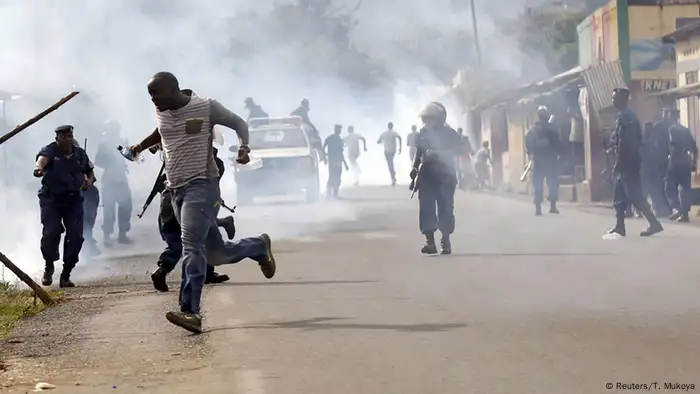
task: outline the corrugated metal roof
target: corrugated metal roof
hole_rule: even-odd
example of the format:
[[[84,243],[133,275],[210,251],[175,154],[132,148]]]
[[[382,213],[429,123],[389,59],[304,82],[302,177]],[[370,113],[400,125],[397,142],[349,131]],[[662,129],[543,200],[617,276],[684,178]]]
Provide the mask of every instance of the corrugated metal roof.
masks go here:
[[[656,97],[658,96],[666,98],[674,98],[676,99],[688,97],[696,95],[700,95],[700,83],[694,83],[662,91],[649,94],[650,97]]]
[[[614,88],[624,88],[628,87],[625,83],[620,60],[617,61],[604,63],[599,65],[594,65],[587,68],[583,71],[582,76],[588,88],[588,93],[594,109],[598,111],[605,109],[612,106],[611,96]]]

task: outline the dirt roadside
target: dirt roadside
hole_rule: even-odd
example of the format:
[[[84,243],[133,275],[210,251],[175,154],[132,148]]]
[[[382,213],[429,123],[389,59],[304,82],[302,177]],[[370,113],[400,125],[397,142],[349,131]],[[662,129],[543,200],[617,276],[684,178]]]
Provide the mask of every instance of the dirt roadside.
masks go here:
[[[153,290],[149,279],[144,273],[143,277],[115,278],[83,285],[66,293],[66,302],[22,322],[15,328],[9,338],[0,344],[0,352],[5,364],[5,370],[0,372],[0,392],[15,393],[33,392],[37,382],[47,382],[58,387],[50,392],[58,393],[147,392],[151,393],[170,392],[201,392],[202,388],[198,373],[209,366],[206,355],[210,353],[205,336],[191,336],[164,322],[163,314],[177,305],[177,287],[169,293],[158,293]],[[151,258],[144,258],[143,264],[147,265]]]

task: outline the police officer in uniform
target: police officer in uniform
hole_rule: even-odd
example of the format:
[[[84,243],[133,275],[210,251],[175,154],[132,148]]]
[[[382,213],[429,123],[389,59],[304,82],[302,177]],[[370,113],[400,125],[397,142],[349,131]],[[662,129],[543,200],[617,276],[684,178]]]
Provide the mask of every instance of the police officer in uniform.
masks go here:
[[[419,226],[426,239],[426,243],[420,251],[425,254],[436,254],[438,250],[435,241],[435,232],[439,230],[442,236],[441,243],[441,254],[451,254],[451,247],[450,236],[453,232],[455,227],[454,206],[454,196],[457,184],[457,161],[461,151],[461,138],[457,132],[446,124],[446,109],[441,103],[431,102],[421,111],[420,116],[424,124],[416,138],[416,154],[410,174],[411,180],[416,180],[419,202]],[[420,168],[420,177],[416,179]]]
[[[545,179],[547,185],[549,197],[550,205],[549,213],[555,214],[559,213],[556,204],[558,197],[559,186],[558,178],[559,172],[558,163],[560,148],[560,140],[558,132],[554,129],[549,121],[551,114],[547,107],[541,105],[537,111],[537,115],[538,119],[535,124],[528,132],[526,136],[526,151],[532,163],[532,180],[534,192],[535,215],[539,216],[542,215],[541,206],[543,199],[543,191]]]
[[[132,198],[127,173],[126,161],[117,150],[116,146],[121,145],[126,146],[126,141],[121,138],[121,126],[116,120],[108,120],[104,126],[104,133],[95,157],[95,164],[104,170],[101,180],[103,200],[103,238],[105,245],[111,246],[111,237],[116,224],[118,228],[117,242],[123,244],[132,244],[133,242],[127,235],[131,228],[131,219],[133,211]]]
[[[176,217],[172,204],[172,193],[165,186],[168,177],[164,173],[159,181],[161,197],[159,214],[158,219],[158,226],[161,237],[166,244],[166,248],[161,254],[157,264],[158,268],[150,275],[155,289],[159,291],[166,292],[170,290],[167,284],[167,276],[176,266],[182,254],[181,229],[180,225]],[[206,271],[205,284],[216,284],[225,282],[230,279],[228,275],[216,273],[213,265],[209,264]],[[225,230],[229,241],[235,237],[235,225],[233,216],[228,216],[217,220],[217,225]],[[218,150],[214,147],[212,147],[219,172],[219,181],[225,172],[225,167],[223,161],[218,158]],[[183,276],[185,271],[183,266]]]
[[[86,152],[73,144],[73,126],[66,125],[57,127],[55,141],[41,149],[36,158],[34,177],[42,177],[41,186],[38,194],[40,206],[42,227],[41,250],[45,263],[45,269],[42,281],[43,286],[50,286],[53,280],[54,264],[59,258],[59,247],[61,235],[65,230],[63,254],[63,270],[60,276],[59,287],[76,287],[70,279],[70,274],[78,262],[83,242],[83,223],[84,217],[82,192],[90,186],[93,178],[93,166]]]
[[[83,228],[83,236],[85,241],[86,247],[85,251],[92,257],[99,256],[101,252],[94,237],[94,228],[96,221],[100,200],[100,194],[98,188],[95,186],[96,178],[93,172],[91,181],[89,185],[83,193],[83,209],[84,213]],[[78,141],[74,139],[73,142],[75,146],[80,147]]]
[[[692,173],[697,167],[697,161],[698,151],[696,142],[690,130],[679,123],[679,110],[671,110],[669,114],[669,118],[671,122],[669,129],[669,134],[670,150],[668,158],[668,168],[665,185],[666,193],[670,205],[673,210],[670,219],[680,222],[689,222],[689,215],[691,195],[691,181]],[[679,196],[679,186],[680,188],[680,199]]]
[[[303,123],[304,123],[311,128],[311,140],[312,146],[316,148],[319,154],[321,161],[326,161],[327,159],[324,153],[324,148],[322,145],[322,140],[319,132],[315,126],[311,121],[309,116],[310,106],[309,100],[305,98],[301,100],[299,107],[290,113],[291,116],[297,116],[301,118]]]
[[[339,198],[339,188],[341,184],[342,170],[344,166],[347,171],[349,168],[344,158],[344,142],[340,135],[342,129],[342,125],[334,125],[334,133],[326,138],[323,145],[323,149],[326,150],[327,162],[329,174],[327,185],[327,198]]]
[[[630,96],[629,90],[622,88],[618,88],[613,91],[612,101],[614,106],[619,112],[615,129],[611,135],[610,145],[615,154],[615,162],[612,169],[614,182],[613,187],[613,196],[617,222],[614,228],[610,229],[608,233],[626,236],[625,219],[625,212],[630,205],[634,206],[649,222],[649,227],[641,232],[640,236],[650,236],[664,230],[662,226],[652,211],[650,206],[642,194],[641,185],[641,155],[642,133],[641,126],[637,117],[628,107]]]

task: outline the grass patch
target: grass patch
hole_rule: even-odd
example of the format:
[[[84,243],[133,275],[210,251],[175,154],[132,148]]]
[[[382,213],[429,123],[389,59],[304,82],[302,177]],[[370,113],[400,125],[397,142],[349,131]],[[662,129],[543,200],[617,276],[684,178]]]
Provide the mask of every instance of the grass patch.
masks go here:
[[[23,318],[35,315],[43,311],[46,307],[31,290],[18,289],[15,285],[4,282],[0,282],[0,339],[5,339],[9,334],[14,326]],[[60,299],[61,292],[51,292],[52,297],[58,303]]]

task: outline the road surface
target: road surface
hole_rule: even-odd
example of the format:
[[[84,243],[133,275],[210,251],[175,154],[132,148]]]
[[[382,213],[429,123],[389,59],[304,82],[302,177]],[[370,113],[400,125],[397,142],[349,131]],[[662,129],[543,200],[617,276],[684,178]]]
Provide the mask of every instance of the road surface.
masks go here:
[[[483,194],[457,193],[457,223],[452,256],[422,256],[419,252],[422,240],[417,228],[417,204],[402,187],[348,190],[346,202],[320,204],[316,211],[305,205],[264,206],[239,209],[239,230],[249,235],[268,229],[274,236],[279,275],[267,282],[255,264],[248,262],[219,269],[233,277],[230,284],[208,287],[204,300],[206,333],[195,337],[167,323],[162,314],[176,305],[175,294],[153,294],[143,273],[154,264],[151,258],[134,258],[120,267],[135,272],[135,284],[106,284],[74,294],[82,299],[70,302],[33,321],[44,328],[20,327],[10,350],[16,357],[9,372],[15,385],[6,392],[21,392],[41,380],[57,385],[56,393],[232,393],[281,394],[570,393],[627,392],[616,384],[651,384],[651,391],[664,391],[664,383],[695,385],[700,390],[700,269],[695,254],[700,228],[667,223],[667,231],[648,239],[635,236],[646,224],[641,220],[629,220],[627,239],[604,241],[601,234],[613,223],[613,214],[604,210],[587,212],[563,205],[561,215],[534,217],[531,204]],[[90,301],[92,305],[66,322],[60,312]],[[44,340],[60,345],[36,348]]]

